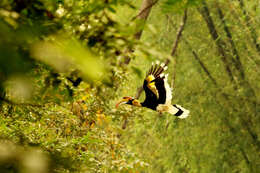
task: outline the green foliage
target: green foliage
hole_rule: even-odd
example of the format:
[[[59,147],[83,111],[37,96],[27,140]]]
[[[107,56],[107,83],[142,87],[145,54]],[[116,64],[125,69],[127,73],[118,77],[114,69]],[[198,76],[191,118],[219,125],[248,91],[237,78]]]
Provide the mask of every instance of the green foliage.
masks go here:
[[[15,147],[28,149],[37,147],[45,153],[48,160],[40,162],[43,166],[32,171],[23,164],[35,164],[30,160],[26,163],[22,161],[20,149],[10,155],[1,155],[1,172],[65,172],[69,171],[78,172],[103,172],[110,171],[115,172],[142,169],[147,166],[137,155],[129,150],[126,145],[119,140],[120,126],[116,123],[121,117],[111,116],[110,104],[108,100],[115,97],[113,85],[119,82],[122,75],[122,69],[119,65],[120,58],[114,58],[122,54],[129,48],[133,47],[133,42],[128,38],[132,33],[131,28],[127,31],[120,23],[112,19],[116,6],[122,4],[130,5],[123,1],[96,2],[92,1],[66,1],[62,2],[38,1],[17,1],[11,2],[1,1],[0,18],[0,60],[1,116],[1,138],[15,142]],[[1,149],[5,150],[5,145]],[[106,91],[110,93],[105,95]]]
[[[260,26],[257,18],[258,10],[254,8],[258,3],[251,1],[244,1],[244,7],[237,1],[208,1],[204,4],[199,0],[166,0],[155,5],[145,25],[141,41],[135,40],[134,35],[138,29],[138,23],[130,20],[137,14],[141,0],[132,1],[126,0],[77,0],[52,1],[44,0],[1,0],[0,5],[0,152],[0,172],[205,172],[257,172],[259,168],[259,154],[260,150],[259,139],[259,88],[259,52],[257,48]],[[191,116],[182,120],[167,114],[161,115],[148,109],[123,106],[116,110],[114,107],[117,100],[123,96],[135,96],[137,87],[142,86],[143,78],[152,61],[157,60],[164,61],[168,58],[175,58],[175,63],[169,63],[169,79],[175,77],[173,88],[173,102],[181,105],[191,111]],[[216,28],[223,49],[227,57],[234,81],[230,81],[217,44],[213,39],[201,12],[207,6]],[[188,8],[188,18],[175,57],[169,56],[185,9]],[[219,17],[218,6],[223,12],[226,25],[231,32],[233,45],[227,34],[223,19]],[[237,69],[236,58],[234,45],[240,57],[242,67]],[[131,58],[131,62],[127,67],[124,63],[126,57]],[[242,70],[246,76],[241,75]],[[209,73],[216,82],[210,78]]]

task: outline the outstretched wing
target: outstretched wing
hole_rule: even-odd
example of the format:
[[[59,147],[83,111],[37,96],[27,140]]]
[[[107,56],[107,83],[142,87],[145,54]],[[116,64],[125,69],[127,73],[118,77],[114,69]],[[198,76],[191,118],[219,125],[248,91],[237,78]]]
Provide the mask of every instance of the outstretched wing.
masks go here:
[[[170,93],[167,88],[169,88],[169,86],[167,82],[167,76],[164,76],[163,73],[167,68],[164,64],[159,65],[159,62],[158,62],[150,68],[146,76],[143,87],[145,91],[146,95],[146,99],[145,99],[144,103],[148,103],[154,105],[152,106],[156,108],[158,104],[165,104],[167,102],[171,103],[168,100],[172,101],[171,100],[171,91],[170,89]]]
[[[172,91],[168,83],[168,74],[164,75],[165,74],[162,74],[153,81],[155,81],[155,85],[158,92],[159,93],[158,104],[169,104],[170,106],[171,102],[172,96]]]

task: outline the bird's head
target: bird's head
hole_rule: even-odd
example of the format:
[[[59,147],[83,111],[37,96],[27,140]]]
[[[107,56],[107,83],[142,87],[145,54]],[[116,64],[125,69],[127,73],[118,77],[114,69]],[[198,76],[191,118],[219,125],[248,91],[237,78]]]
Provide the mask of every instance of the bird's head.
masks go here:
[[[116,105],[116,109],[117,108],[122,104],[127,104],[136,106],[141,107],[142,106],[140,102],[138,100],[128,96],[124,97],[123,98],[123,99],[119,101]]]

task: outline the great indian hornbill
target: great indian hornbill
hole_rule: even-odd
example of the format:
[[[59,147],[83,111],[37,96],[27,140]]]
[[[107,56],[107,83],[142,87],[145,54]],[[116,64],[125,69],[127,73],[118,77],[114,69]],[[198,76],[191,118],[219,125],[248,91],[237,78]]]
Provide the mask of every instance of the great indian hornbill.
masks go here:
[[[177,104],[173,105],[171,104],[172,94],[172,90],[169,85],[167,81],[168,74],[163,74],[163,73],[167,68],[163,62],[160,66],[158,61],[157,63],[150,68],[147,74],[143,84],[143,90],[144,88],[146,98],[145,98],[144,102],[141,102],[134,98],[127,96],[128,97],[123,97],[123,100],[122,100],[116,104],[116,108],[117,107],[121,104],[128,104],[140,107],[146,107],[157,111],[161,113],[163,112],[167,112],[176,116],[180,118],[185,118],[190,115],[189,114],[189,110],[184,109],[184,108]]]

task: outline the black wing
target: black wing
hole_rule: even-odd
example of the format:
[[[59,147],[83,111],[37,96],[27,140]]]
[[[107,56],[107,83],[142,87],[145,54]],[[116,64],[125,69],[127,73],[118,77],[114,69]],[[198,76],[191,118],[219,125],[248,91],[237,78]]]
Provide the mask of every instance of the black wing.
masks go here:
[[[167,97],[166,92],[166,90],[164,82],[165,76],[161,77],[160,76],[158,77],[154,80],[156,88],[157,88],[159,95],[158,102],[157,100],[158,104],[165,104],[166,100],[166,95]]]
[[[145,91],[146,97],[145,101],[143,102],[143,106],[148,107],[155,110],[159,103],[160,104],[164,104],[166,100],[166,90],[164,86],[164,76],[162,77],[160,76],[165,69],[165,65],[163,64],[160,65],[156,64],[150,68],[146,76],[146,79],[144,80],[143,87]]]
[[[157,101],[157,97],[156,94],[155,94],[149,89],[147,85],[148,85],[148,82],[145,80],[144,79],[143,88],[145,92],[145,99],[143,103],[142,102],[142,106],[155,110],[156,110],[157,105],[158,105]]]

